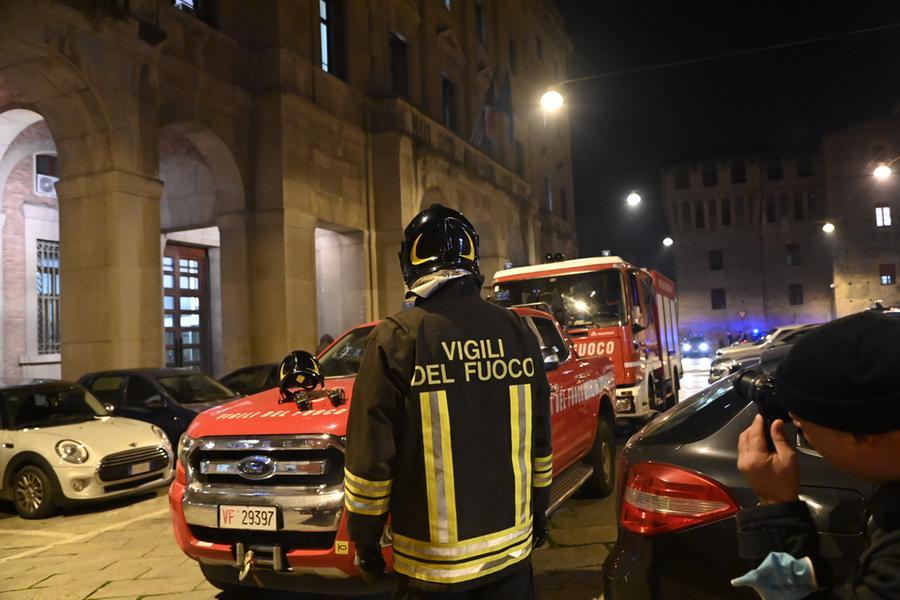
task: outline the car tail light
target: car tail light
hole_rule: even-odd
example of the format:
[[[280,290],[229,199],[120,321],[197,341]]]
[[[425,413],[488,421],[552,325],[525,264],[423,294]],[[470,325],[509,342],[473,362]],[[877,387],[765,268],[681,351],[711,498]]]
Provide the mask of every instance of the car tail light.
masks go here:
[[[735,514],[739,507],[722,486],[709,478],[676,466],[648,462],[630,466],[625,483],[620,512],[620,524],[624,529],[645,536],[653,536],[719,520]]]

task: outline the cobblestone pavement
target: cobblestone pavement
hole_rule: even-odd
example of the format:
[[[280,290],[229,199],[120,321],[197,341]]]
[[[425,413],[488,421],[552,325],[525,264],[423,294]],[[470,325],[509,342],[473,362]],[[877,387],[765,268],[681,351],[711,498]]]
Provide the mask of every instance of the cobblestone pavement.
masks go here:
[[[0,600],[55,600],[164,598],[229,600],[238,596],[221,593],[206,582],[195,562],[183,555],[173,538],[164,488],[154,494],[110,504],[76,509],[46,520],[28,521],[17,518],[10,503],[0,505]],[[536,551],[534,558],[536,586],[540,600],[590,600],[601,596],[601,566],[616,538],[614,498],[600,500],[571,499],[553,516],[549,545]],[[682,383],[682,390],[697,391],[705,385],[706,367],[698,364],[689,369]],[[310,595],[278,595],[265,593],[266,599],[314,600]],[[262,597],[257,593],[244,597]]]

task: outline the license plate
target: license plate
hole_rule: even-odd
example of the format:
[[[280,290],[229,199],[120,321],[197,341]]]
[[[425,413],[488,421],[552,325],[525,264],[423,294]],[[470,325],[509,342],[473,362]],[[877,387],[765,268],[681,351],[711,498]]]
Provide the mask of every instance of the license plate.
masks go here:
[[[142,463],[138,463],[130,466],[129,471],[129,475],[135,475],[145,473],[150,471],[150,462],[144,462]]]
[[[277,507],[229,505],[219,505],[219,528],[258,530],[277,531]]]

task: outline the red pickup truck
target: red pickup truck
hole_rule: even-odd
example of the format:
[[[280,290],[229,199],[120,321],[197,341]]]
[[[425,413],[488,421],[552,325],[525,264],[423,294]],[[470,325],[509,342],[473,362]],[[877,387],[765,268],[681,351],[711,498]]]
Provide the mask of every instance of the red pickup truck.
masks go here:
[[[379,591],[361,581],[354,563],[354,548],[348,537],[343,506],[343,455],[351,393],[366,338],[376,323],[351,328],[319,356],[328,389],[343,389],[349,402],[342,404],[328,398],[316,399],[307,410],[299,410],[296,404],[283,402],[276,388],[199,413],[179,442],[176,478],[168,492],[176,540],[186,554],[199,562],[202,572],[214,586],[227,590],[244,586],[337,594]],[[541,341],[552,391],[551,402],[554,466],[551,511],[580,488],[590,496],[606,496],[614,488],[614,369],[608,357],[580,358],[567,334],[549,314],[534,309],[514,308],[529,324]],[[383,539],[386,557],[390,560],[390,530]]]

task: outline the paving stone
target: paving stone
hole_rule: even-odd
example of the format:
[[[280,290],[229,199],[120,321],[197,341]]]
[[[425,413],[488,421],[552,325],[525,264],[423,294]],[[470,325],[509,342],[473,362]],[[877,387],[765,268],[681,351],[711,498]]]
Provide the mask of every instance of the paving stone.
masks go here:
[[[596,526],[573,528],[552,528],[550,536],[550,541],[553,546],[576,546],[600,543],[605,543],[614,542],[617,538],[617,525],[600,525]]]
[[[14,576],[0,579],[0,588],[4,591],[16,591],[31,588],[52,577],[52,575],[40,574],[36,574],[29,571],[25,571],[27,572]]]
[[[533,560],[535,571],[539,573],[568,570],[581,567],[594,567],[598,569],[608,554],[606,546],[599,544],[565,548],[556,548],[543,552],[535,553]]]
[[[91,600],[127,595],[136,595],[141,596],[158,595],[170,593],[177,593],[181,598],[181,594],[193,591],[194,587],[200,582],[202,575],[198,572],[195,578],[187,576],[175,578],[143,579],[110,582],[89,596]]]

